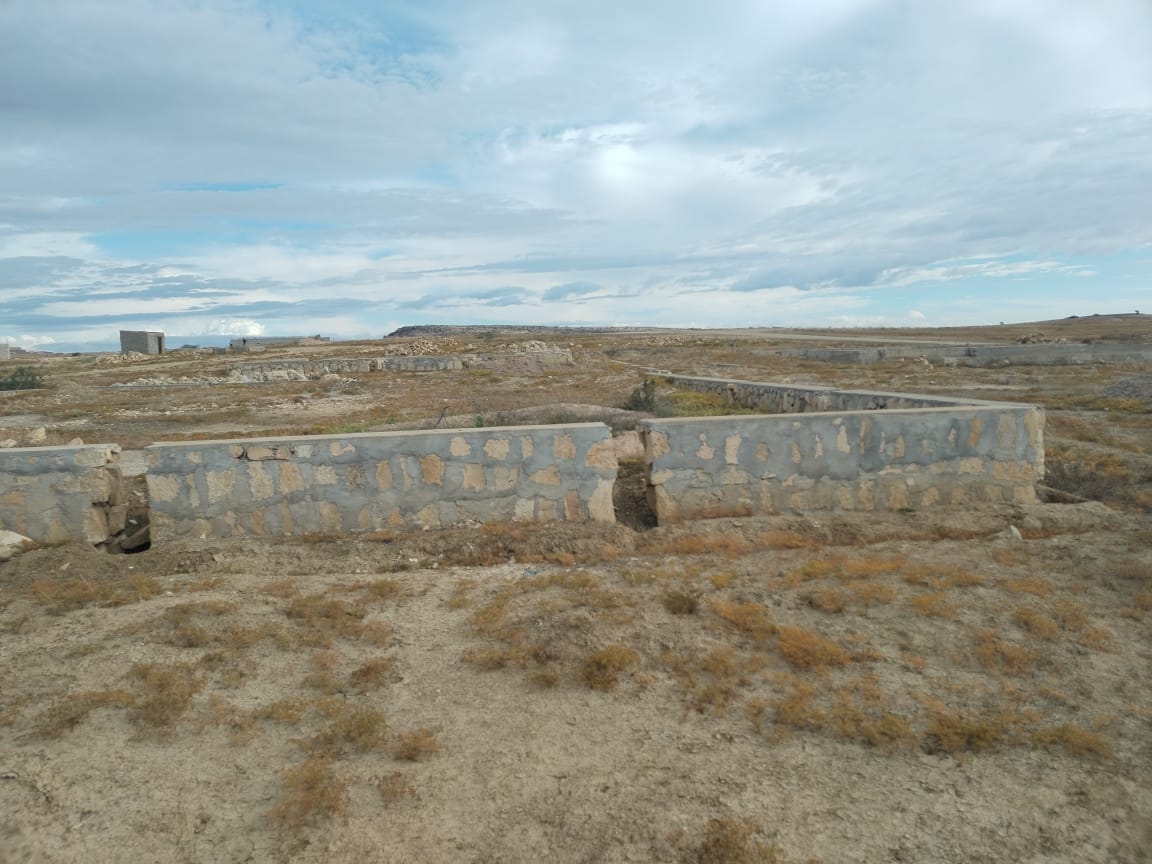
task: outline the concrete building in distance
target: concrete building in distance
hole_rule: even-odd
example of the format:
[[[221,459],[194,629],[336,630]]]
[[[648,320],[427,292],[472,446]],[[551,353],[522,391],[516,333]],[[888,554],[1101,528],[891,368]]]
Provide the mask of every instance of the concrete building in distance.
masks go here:
[[[10,359],[10,351],[9,344],[5,341],[0,342],[0,361],[2,361]]]
[[[163,332],[153,331],[135,331],[119,330],[121,349],[122,353],[133,352],[150,355],[159,355],[165,353],[165,337]]]

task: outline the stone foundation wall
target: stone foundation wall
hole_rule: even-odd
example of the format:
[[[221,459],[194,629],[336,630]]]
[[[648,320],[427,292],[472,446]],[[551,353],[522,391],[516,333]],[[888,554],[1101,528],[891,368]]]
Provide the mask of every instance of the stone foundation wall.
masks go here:
[[[1152,347],[1137,345],[1070,343],[1058,344],[982,344],[947,346],[931,343],[907,345],[887,345],[880,347],[836,348],[786,348],[773,351],[774,355],[839,363],[871,363],[896,359],[925,360],[931,363],[951,366],[1002,367],[1021,365],[1077,365],[1131,362],[1152,362]]]
[[[640,425],[649,472],[649,501],[660,524],[713,516],[825,510],[897,510],[942,504],[959,505],[976,501],[1034,503],[1036,483],[1044,477],[1043,411],[1035,406],[1006,403],[958,403],[942,407],[892,407],[913,403],[922,397],[810,388],[779,387],[738,382],[720,382],[773,404],[794,406],[795,414],[649,420]],[[886,405],[869,405],[863,410],[828,406],[869,403],[872,396],[887,396]]]
[[[771,414],[786,414],[816,412],[949,407],[978,404],[996,406],[1000,403],[913,394],[857,390],[847,390],[817,386],[751,382],[725,379],[705,378],[673,375],[665,377],[673,386],[726,396],[735,404]]]
[[[365,531],[392,528],[435,528],[491,522],[553,520],[615,522],[612,498],[617,466],[610,430],[601,423],[564,425],[383,433],[156,444],[146,449],[153,543],[176,537],[276,536]]]
[[[0,450],[0,528],[13,531],[42,543],[53,544],[76,540],[84,540],[94,544],[103,544],[124,530],[128,511],[124,483],[118,463],[120,447],[114,443],[82,446],[16,448]]]

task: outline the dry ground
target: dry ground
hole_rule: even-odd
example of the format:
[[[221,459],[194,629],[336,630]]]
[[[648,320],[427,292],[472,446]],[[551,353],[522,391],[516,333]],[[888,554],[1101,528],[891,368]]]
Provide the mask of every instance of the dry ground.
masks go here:
[[[566,403],[620,405],[639,381],[638,364],[692,372],[955,393],[1048,403],[1053,482],[1108,503],[716,520],[672,528],[646,528],[632,489],[621,488],[626,524],[612,529],[557,525],[301,540],[281,544],[180,542],[130,556],[103,555],[80,545],[36,550],[0,566],[0,862],[406,861],[519,862],[961,861],[1128,862],[1152,860],[1152,545],[1149,405],[1107,389],[1149,375],[1149,368],[1074,367],[955,370],[909,364],[843,369],[758,355],[764,339],[708,334],[566,335],[582,364],[553,376],[367,376],[356,382],[121,390],[99,386],[158,374],[189,375],[190,361],[168,358],[123,364],[67,357],[48,364],[50,390],[5,395],[0,411],[46,425],[53,440],[114,440],[136,445],[162,437],[433,422],[442,412],[488,420],[535,404],[546,420]]]

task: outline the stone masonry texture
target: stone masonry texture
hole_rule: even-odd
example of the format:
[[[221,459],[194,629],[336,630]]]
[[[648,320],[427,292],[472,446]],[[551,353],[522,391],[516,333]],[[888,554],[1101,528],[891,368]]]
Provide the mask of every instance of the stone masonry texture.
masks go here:
[[[119,462],[120,446],[113,444],[0,449],[0,528],[14,531],[46,545],[79,540],[101,545],[123,529],[128,509]]]
[[[615,522],[612,493],[618,467],[609,428],[602,423],[337,435],[156,444],[146,449],[153,543],[176,537],[278,536],[369,531],[394,528],[435,528],[493,522],[553,520]]]
[[[706,379],[673,378],[673,383],[731,395],[736,402],[795,413],[643,421],[641,429],[649,471],[648,499],[660,524],[714,516],[822,510],[898,510],[943,504],[960,505],[976,501],[1030,503],[1035,501],[1035,484],[1043,478],[1043,411],[1035,406],[1008,403],[966,402],[905,394],[884,394]]]

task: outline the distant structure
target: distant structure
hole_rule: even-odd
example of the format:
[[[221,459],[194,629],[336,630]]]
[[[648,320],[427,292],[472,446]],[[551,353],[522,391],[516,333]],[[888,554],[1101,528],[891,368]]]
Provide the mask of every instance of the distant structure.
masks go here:
[[[9,360],[11,355],[9,345],[6,340],[0,343],[0,361]]]
[[[278,348],[317,345],[329,343],[332,338],[317,335],[306,337],[243,337],[230,340],[229,350],[236,352],[257,352],[272,348]]]
[[[120,330],[121,353],[133,352],[150,355],[159,355],[165,353],[165,338],[163,332],[153,331],[134,331]]]

